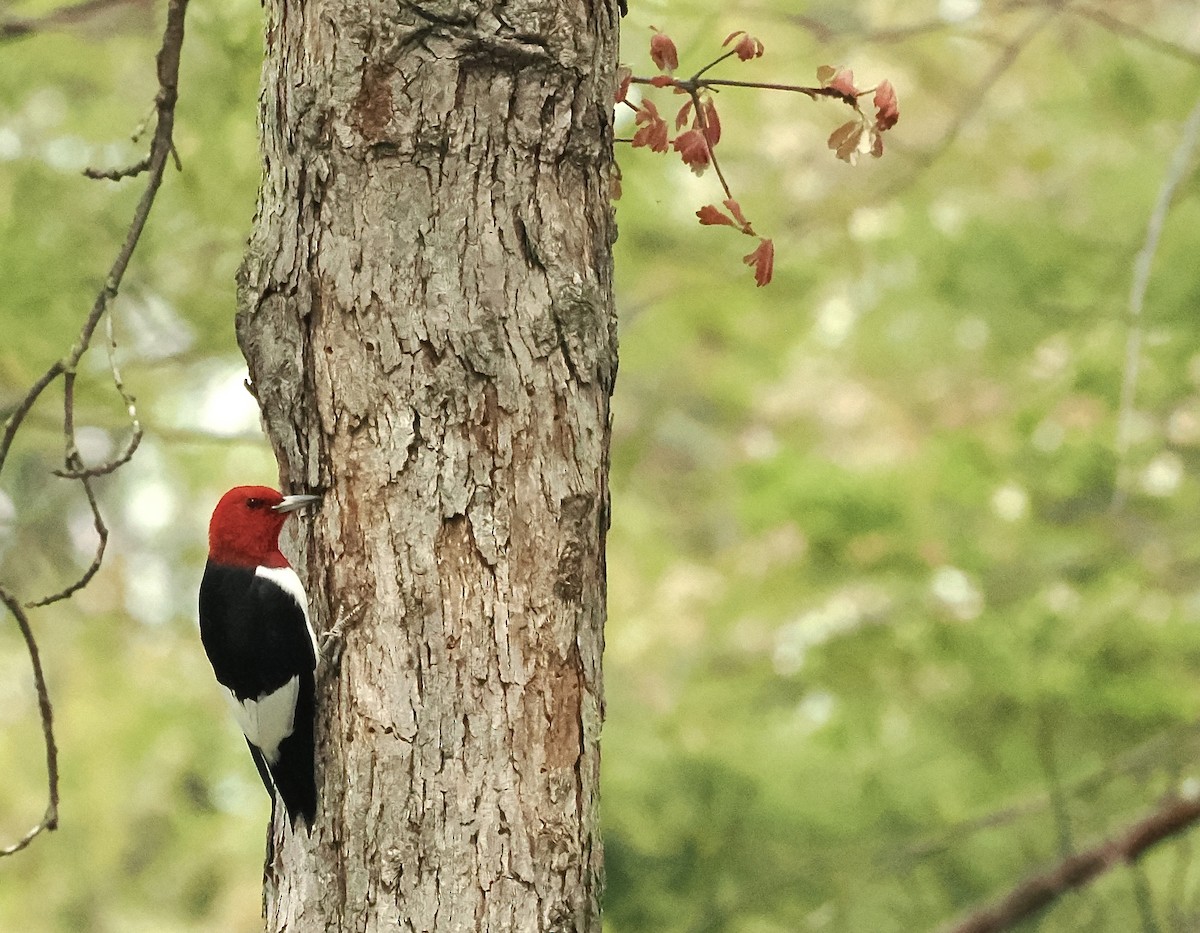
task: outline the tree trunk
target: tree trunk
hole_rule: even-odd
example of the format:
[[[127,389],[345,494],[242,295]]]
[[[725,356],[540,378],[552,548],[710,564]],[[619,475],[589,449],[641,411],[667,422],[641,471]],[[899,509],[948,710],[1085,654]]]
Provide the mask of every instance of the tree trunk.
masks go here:
[[[610,398],[616,367],[616,329],[611,290],[611,108],[617,25],[616,0],[528,0],[490,7],[438,0],[417,6],[369,0],[269,0],[262,109],[265,169],[256,223],[241,279],[237,332],[288,491],[324,491],[324,501],[294,551],[320,628],[362,606],[349,623],[341,665],[331,667],[319,686],[318,775],[321,803],[312,835],[279,835],[276,889],[266,906],[269,930],[598,931],[602,860],[597,817]]]

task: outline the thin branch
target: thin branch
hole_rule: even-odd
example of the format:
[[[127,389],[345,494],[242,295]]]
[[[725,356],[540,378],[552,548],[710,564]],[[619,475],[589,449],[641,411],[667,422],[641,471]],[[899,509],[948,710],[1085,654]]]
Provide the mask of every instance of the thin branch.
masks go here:
[[[1046,778],[1049,798],[1059,842],[1059,853],[1061,857],[1069,857],[1074,848],[1069,802],[1058,768],[1054,745],[1054,733],[1049,713],[1044,712],[1039,718],[1037,742],[1038,755]]]
[[[76,371],[80,360],[88,350],[100,321],[108,312],[144,230],[168,161],[174,157],[173,131],[184,23],[188,0],[169,0],[163,40],[156,57],[158,87],[155,104],[157,121],[146,169],[150,173],[123,243],[69,353],[50,365],[9,412],[0,437],[0,471],[6,462],[17,433],[43,392],[59,377],[63,377],[63,398],[64,474],[80,482],[90,507],[99,540],[91,563],[78,580],[59,592],[29,605],[42,606],[67,598],[88,584],[102,564],[108,536],[93,486],[93,476],[116,469],[131,457],[142,436],[133,397],[126,391],[116,361],[110,316],[107,326],[110,369],[115,387],[125,403],[132,425],[131,439],[122,453],[101,467],[85,468],[78,452],[74,413]],[[14,854],[27,846],[41,833],[58,827],[59,780],[52,714],[38,647],[20,600],[0,586],[0,599],[13,615],[23,635],[30,658],[38,698],[47,762],[49,804],[44,819],[16,842],[0,851],[0,856]],[[115,176],[129,177],[128,170]]]
[[[700,79],[703,74],[723,62],[737,54],[736,49],[731,49],[701,68],[693,75],[692,80],[694,82]]]
[[[1162,933],[1155,917],[1153,906],[1153,897],[1144,867],[1139,861],[1130,866],[1131,881],[1133,886],[1134,898],[1142,925],[1143,933]]]
[[[55,830],[58,824],[59,780],[56,743],[53,730],[53,713],[37,643],[27,616],[18,600],[0,585],[0,600],[14,617],[25,641],[31,664],[41,720],[46,758],[48,801],[47,808],[42,820],[14,843],[0,849],[0,857],[11,855],[24,849],[42,832]]]
[[[109,531],[104,522],[90,477],[82,476],[80,480],[92,513],[93,523],[98,539],[91,563],[77,580],[58,592],[38,600],[32,601],[26,605],[30,608],[43,607],[68,598],[86,586],[100,569],[107,546]]]
[[[730,87],[759,89],[791,92],[804,94],[814,100],[822,95],[837,98],[852,104],[856,103],[853,99],[830,88],[794,85],[769,82],[746,81],[733,79],[701,79],[695,82],[698,87]]]
[[[978,109],[992,88],[1015,63],[1020,55],[1038,33],[1049,24],[1058,13],[1058,8],[1054,7],[1032,21],[1019,34],[1006,44],[986,72],[967,93],[964,101],[957,114],[935,145],[920,154],[915,170],[884,193],[883,200],[891,199],[909,187],[953,145],[972,116]]]
[[[83,22],[96,15],[104,13],[113,8],[125,5],[141,4],[144,0],[86,0],[82,3],[59,8],[39,17],[22,18],[0,21],[0,40],[13,39],[39,32]]]
[[[887,27],[875,30],[841,29],[815,17],[795,14],[784,14],[781,18],[785,21],[806,30],[822,45],[828,45],[840,39],[851,38],[860,43],[867,44],[882,44],[902,42],[908,39],[932,33],[945,31],[951,27],[951,23],[941,18],[931,19],[894,27]]]
[[[83,174],[87,177],[94,180],[105,180],[118,181],[142,174],[150,168],[150,157],[148,156],[125,168],[104,170],[91,168],[84,169]]]
[[[58,360],[37,380],[33,383],[25,395],[11,411],[5,421],[3,433],[0,437],[0,470],[2,470],[8,453],[17,431],[42,392],[59,376],[64,372],[64,360]]]
[[[109,533],[103,519],[90,477],[83,469],[77,446],[74,418],[74,393],[76,372],[70,371],[64,374],[64,399],[63,422],[65,451],[64,459],[67,469],[79,479],[92,512],[94,528],[99,539],[91,562],[80,578],[60,591],[38,600],[27,603],[28,608],[41,607],[66,599],[87,585],[99,570],[106,550]]]
[[[163,42],[157,56],[159,90],[156,99],[157,124],[150,151],[149,178],[119,252],[69,354],[56,362],[33,385],[6,420],[4,433],[0,440],[0,470],[2,470],[16,433],[25,417],[42,392],[56,377],[74,369],[89,347],[96,328],[119,288],[126,270],[145,227],[168,161],[173,152],[174,111],[178,93],[178,76],[187,0],[170,0]]]
[[[1132,440],[1135,417],[1134,411],[1143,337],[1143,310],[1153,262],[1161,236],[1176,190],[1187,174],[1200,142],[1200,100],[1198,98],[1185,122],[1182,135],[1170,161],[1149,220],[1145,240],[1134,261],[1128,312],[1130,326],[1127,338],[1118,412],[1115,448],[1118,467],[1111,508],[1115,510],[1121,508],[1128,494],[1129,472],[1128,453]]]
[[[1145,780],[1148,775],[1175,761],[1178,756],[1190,761],[1200,747],[1200,724],[1192,724],[1182,729],[1170,729],[1123,753],[1092,773],[1071,783],[1063,792],[1067,798],[1081,798],[1095,795],[1117,778],[1138,778]],[[1021,800],[994,811],[956,823],[935,834],[909,844],[901,853],[889,856],[887,861],[895,861],[903,866],[902,870],[908,872],[911,861],[919,861],[948,850],[975,834],[1007,825],[1055,806],[1048,793],[1041,793],[1035,797]]]
[[[136,400],[125,388],[116,357],[117,346],[113,329],[113,317],[111,311],[106,316],[106,343],[111,377],[114,387],[120,395],[126,406],[126,411],[131,423],[131,431],[130,436],[123,450],[114,457],[98,465],[87,467],[80,465],[73,469],[53,470],[54,474],[62,478],[79,479],[111,474],[132,459],[143,437],[143,429],[136,409]]]
[[[1160,52],[1194,65],[1200,65],[1200,52],[1151,34],[1136,26],[1119,19],[1100,9],[1068,5],[1065,9],[1074,14],[1090,20],[1105,29],[1115,34],[1138,41]]]
[[[700,128],[700,134],[704,141],[708,156],[723,189],[727,199],[733,199],[732,193],[718,161],[714,147],[709,137],[710,129],[698,91],[692,87],[688,92],[691,99],[694,113]]]
[[[1052,868],[1023,880],[999,900],[943,928],[944,933],[999,933],[1043,911],[1068,892],[1085,886],[1113,868],[1134,862],[1155,845],[1188,829],[1200,819],[1200,798],[1171,800],[1155,811],[1140,819],[1118,834],[1063,860]]]
[[[768,82],[725,79],[701,78],[701,74],[713,65],[730,55],[726,55],[715,61],[690,78],[684,79],[670,79],[669,83],[663,82],[663,76],[648,77],[635,75],[630,78],[630,83],[636,85],[647,85],[657,87],[673,87],[688,94],[701,89],[727,87],[782,91],[804,94],[814,100],[820,97],[828,97],[840,100],[857,108],[857,100],[852,95],[848,95],[834,88],[796,85]]]

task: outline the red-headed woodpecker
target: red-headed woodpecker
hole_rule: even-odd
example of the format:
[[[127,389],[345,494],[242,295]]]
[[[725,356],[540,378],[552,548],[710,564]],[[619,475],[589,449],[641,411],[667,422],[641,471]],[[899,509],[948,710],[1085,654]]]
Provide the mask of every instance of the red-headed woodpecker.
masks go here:
[[[216,676],[228,695],[274,809],[276,792],[286,806],[293,828],[300,817],[311,827],[316,809],[313,735],[317,644],[308,616],[307,598],[300,580],[279,549],[278,536],[289,513],[319,499],[311,495],[284,496],[269,487],[243,486],[230,489],[217,504],[209,525],[209,555],[199,593],[200,637]]]

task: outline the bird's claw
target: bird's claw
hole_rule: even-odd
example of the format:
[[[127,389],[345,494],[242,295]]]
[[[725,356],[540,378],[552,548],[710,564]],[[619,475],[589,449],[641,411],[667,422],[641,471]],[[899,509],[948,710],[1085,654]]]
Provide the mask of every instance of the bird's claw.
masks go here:
[[[321,635],[319,642],[319,655],[323,667],[328,668],[335,667],[340,660],[345,635],[361,617],[366,604],[361,604],[346,612],[339,606],[337,618],[333,626]]]

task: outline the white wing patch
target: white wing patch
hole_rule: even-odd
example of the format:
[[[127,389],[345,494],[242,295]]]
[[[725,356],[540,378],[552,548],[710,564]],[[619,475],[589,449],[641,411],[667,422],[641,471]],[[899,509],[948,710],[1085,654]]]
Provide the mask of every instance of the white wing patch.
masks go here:
[[[306,592],[296,572],[289,566],[277,568],[266,567],[259,565],[255,571],[256,575],[269,580],[295,599],[303,613],[308,634],[313,647],[314,657],[318,655],[318,644],[310,619]]]
[[[248,740],[260,749],[269,764],[273,765],[279,760],[279,744],[292,733],[294,726],[294,717],[299,688],[299,677],[293,677],[273,693],[261,695],[258,699],[239,700],[232,691],[226,690],[235,718]]]

